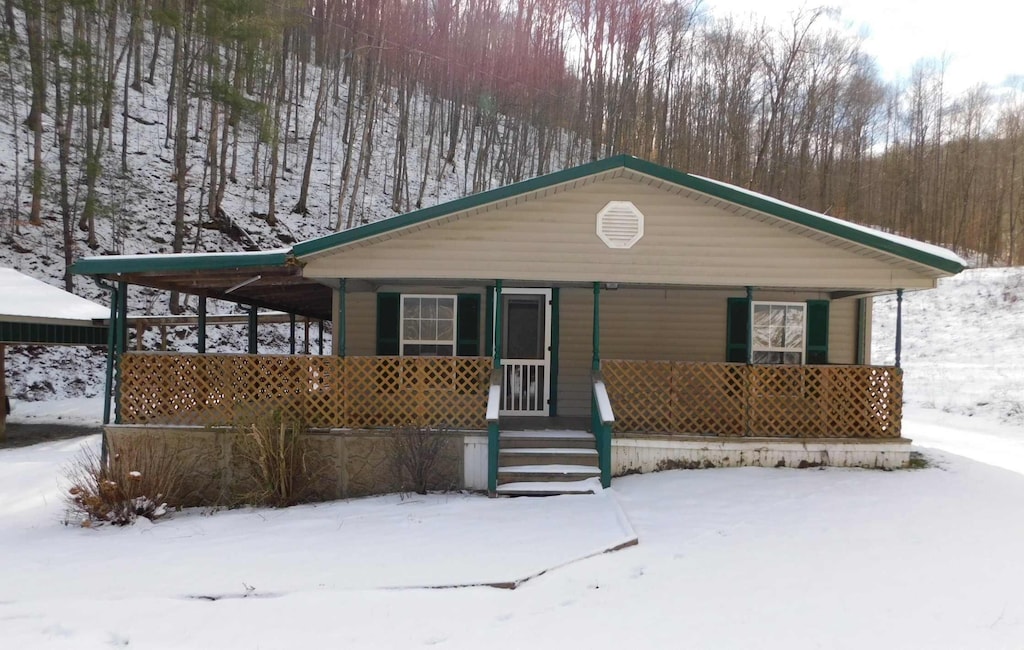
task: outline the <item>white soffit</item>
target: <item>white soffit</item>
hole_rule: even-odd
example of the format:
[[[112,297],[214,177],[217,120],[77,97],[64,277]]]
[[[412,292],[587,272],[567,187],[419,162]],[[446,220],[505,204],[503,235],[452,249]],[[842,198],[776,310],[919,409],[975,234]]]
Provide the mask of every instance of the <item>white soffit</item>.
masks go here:
[[[631,201],[610,201],[597,213],[596,232],[598,236],[609,248],[618,249],[628,249],[635,245],[644,235],[644,216]]]

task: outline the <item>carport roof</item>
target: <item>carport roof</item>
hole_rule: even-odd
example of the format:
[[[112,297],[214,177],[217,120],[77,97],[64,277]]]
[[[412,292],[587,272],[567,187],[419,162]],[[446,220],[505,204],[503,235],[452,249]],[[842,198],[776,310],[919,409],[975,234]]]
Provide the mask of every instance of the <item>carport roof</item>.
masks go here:
[[[319,319],[331,319],[331,288],[317,281],[305,278],[288,248],[269,251],[218,253],[198,253],[106,256],[83,258],[72,266],[73,273],[100,277],[113,281],[139,285],[272,309]]]
[[[108,308],[62,290],[10,268],[0,267],[0,343],[19,344],[106,344],[106,326],[99,322],[109,317]]]

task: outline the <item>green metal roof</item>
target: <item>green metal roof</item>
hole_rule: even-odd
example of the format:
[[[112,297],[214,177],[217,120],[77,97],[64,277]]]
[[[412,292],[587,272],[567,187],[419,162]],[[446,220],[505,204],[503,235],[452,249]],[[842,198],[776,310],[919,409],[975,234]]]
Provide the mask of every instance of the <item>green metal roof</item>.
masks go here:
[[[513,184],[322,237],[295,244],[291,251],[300,259],[342,246],[520,195],[543,190],[561,184],[620,168],[630,170],[809,228],[844,239],[952,274],[958,273],[966,267],[964,261],[945,249],[857,225],[805,209],[725,183],[682,172],[627,155],[620,155]]]
[[[215,270],[286,265],[290,253],[286,248],[273,251],[263,252],[170,254],[101,256],[82,258],[73,264],[72,272],[76,274],[109,276],[119,274],[170,271],[192,271]]]

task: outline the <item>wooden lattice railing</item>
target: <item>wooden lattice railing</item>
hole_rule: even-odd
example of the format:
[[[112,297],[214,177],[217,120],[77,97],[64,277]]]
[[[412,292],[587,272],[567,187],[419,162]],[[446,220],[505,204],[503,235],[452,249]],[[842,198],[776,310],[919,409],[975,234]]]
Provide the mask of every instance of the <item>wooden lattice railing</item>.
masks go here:
[[[900,438],[902,408],[902,373],[899,368],[871,366],[786,366],[648,361],[607,360],[602,363],[602,371],[616,415],[615,432],[672,433],[702,435],[815,438]]]
[[[229,425],[254,413],[280,412],[285,418],[298,420],[311,427],[340,427],[363,428],[442,425],[463,429],[486,429],[485,415],[489,376],[493,364],[490,358],[463,357],[455,358],[348,357],[276,355],[129,353],[121,361],[121,422],[135,424]]]

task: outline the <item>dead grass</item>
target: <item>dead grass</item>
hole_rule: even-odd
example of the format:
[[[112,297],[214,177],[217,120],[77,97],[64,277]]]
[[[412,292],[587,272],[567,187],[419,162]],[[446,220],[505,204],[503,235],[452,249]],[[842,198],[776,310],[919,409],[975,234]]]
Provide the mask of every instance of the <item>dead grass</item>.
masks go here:
[[[237,449],[246,469],[250,475],[245,483],[249,486],[239,497],[246,504],[282,507],[306,501],[310,496],[308,486],[309,463],[300,437],[306,429],[299,422],[285,422],[279,412],[252,418],[248,421],[236,424],[238,439]]]

